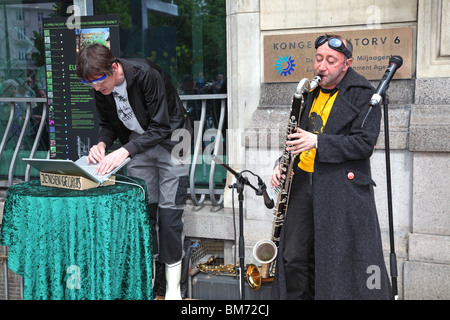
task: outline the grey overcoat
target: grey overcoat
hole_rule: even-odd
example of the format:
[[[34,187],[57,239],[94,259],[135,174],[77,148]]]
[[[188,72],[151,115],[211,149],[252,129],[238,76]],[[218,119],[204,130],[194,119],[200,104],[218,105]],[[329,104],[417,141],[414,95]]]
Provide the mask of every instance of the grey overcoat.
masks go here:
[[[313,172],[314,201],[315,299],[392,299],[391,287],[384,260],[378,219],[373,190],[375,184],[371,176],[370,160],[380,131],[381,113],[380,107],[371,110],[364,122],[369,109],[369,101],[375,90],[366,79],[350,68],[338,87],[339,91],[323,132],[318,136],[318,146]],[[279,255],[277,262],[277,271],[272,291],[274,299],[286,299],[285,290],[283,262]],[[316,91],[308,94],[304,104],[299,127],[304,128]],[[283,250],[283,238],[278,249]]]

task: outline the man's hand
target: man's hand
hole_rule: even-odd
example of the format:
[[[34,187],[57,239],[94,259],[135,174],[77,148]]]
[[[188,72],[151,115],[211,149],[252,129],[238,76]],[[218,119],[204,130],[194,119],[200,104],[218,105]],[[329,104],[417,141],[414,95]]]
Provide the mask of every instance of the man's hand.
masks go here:
[[[306,151],[314,148],[318,139],[318,135],[309,132],[301,129],[297,127],[297,132],[288,135],[289,141],[286,142],[286,150],[291,152],[292,155],[297,155],[304,151]],[[272,174],[271,181],[271,187],[278,187],[281,183],[280,179],[284,180],[285,171],[283,173],[279,164],[274,169]]]
[[[110,172],[115,168],[121,164],[129,155],[129,152],[124,148],[122,147],[112,152],[103,158],[99,163],[96,170],[100,175],[106,174]]]
[[[291,154],[295,155],[300,153],[314,148],[318,138],[318,135],[309,132],[301,129],[297,127],[297,132],[289,135],[288,134],[288,138],[293,140],[285,142],[287,146],[286,150],[291,152]]]
[[[101,142],[96,145],[92,146],[89,152],[88,159],[87,157],[87,162],[90,163],[96,164],[103,160],[105,156],[106,145],[102,142]]]
[[[282,174],[280,165],[278,164],[274,169],[272,174],[271,181],[271,188],[278,187],[280,184],[281,183],[280,180],[282,178]]]
[[[109,154],[105,156],[106,145],[102,141],[98,144],[93,146],[90,150],[87,160],[88,163],[98,164],[96,172],[102,175],[111,172],[115,168],[121,164],[129,155],[128,151],[122,147]]]

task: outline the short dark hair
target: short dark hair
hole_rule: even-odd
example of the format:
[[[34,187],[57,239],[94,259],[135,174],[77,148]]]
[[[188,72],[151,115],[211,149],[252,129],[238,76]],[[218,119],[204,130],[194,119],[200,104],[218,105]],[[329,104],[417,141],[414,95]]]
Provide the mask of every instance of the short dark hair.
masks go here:
[[[82,48],[79,53],[77,59],[76,76],[84,80],[88,80],[92,77],[105,74],[109,75],[113,74],[112,64],[117,61],[115,57],[111,50],[102,44],[95,43]]]

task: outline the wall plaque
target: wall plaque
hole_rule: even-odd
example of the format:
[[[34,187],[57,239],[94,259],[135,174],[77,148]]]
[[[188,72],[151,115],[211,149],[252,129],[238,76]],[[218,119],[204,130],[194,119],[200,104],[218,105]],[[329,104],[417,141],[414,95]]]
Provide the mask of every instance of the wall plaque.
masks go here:
[[[327,34],[337,34],[351,41],[353,45],[353,62],[352,67],[358,72],[370,80],[380,80],[388,66],[391,55],[400,55],[403,59],[403,65],[395,74],[394,79],[407,79],[412,77],[412,51],[413,44],[411,27],[378,29],[331,32]],[[268,35],[264,37],[264,82],[297,82],[303,78],[312,79],[314,72],[314,57],[315,53],[314,42],[316,38],[325,33],[305,33],[300,34]]]

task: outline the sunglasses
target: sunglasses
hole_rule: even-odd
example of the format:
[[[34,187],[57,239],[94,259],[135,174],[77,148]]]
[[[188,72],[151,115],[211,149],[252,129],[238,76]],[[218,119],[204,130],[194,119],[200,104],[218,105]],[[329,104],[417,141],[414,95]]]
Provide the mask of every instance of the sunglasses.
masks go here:
[[[81,82],[82,83],[89,86],[94,86],[99,85],[106,79],[107,75],[108,74],[104,74],[102,77],[95,79],[87,81],[86,81],[82,79]]]
[[[319,36],[316,40],[315,43],[315,47],[316,49],[321,46],[326,42],[328,41],[328,46],[332,49],[339,52],[343,53],[347,58],[351,58],[352,57],[352,53],[346,48],[342,40],[338,38],[332,37],[323,36]]]

